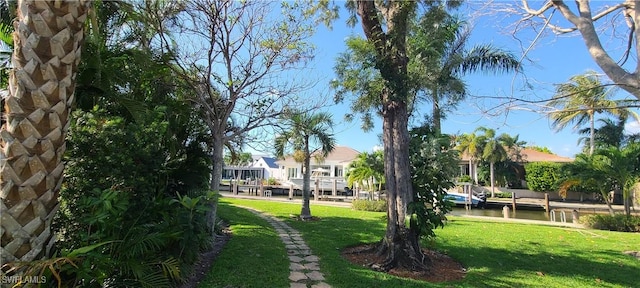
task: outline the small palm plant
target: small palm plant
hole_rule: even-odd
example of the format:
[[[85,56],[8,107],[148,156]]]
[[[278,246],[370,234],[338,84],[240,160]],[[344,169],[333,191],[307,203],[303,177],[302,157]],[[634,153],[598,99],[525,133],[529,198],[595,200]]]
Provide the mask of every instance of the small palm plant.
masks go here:
[[[332,132],[333,122],[329,113],[322,113],[312,114],[307,112],[291,111],[283,116],[282,121],[285,128],[280,135],[276,137],[275,144],[276,155],[284,158],[285,152],[288,148],[293,148],[298,156],[296,162],[302,158],[303,162],[303,202],[300,217],[305,220],[311,218],[310,203],[310,196],[311,192],[310,185],[310,161],[312,157],[312,145],[317,145],[321,154],[326,157],[334,149],[336,141]]]

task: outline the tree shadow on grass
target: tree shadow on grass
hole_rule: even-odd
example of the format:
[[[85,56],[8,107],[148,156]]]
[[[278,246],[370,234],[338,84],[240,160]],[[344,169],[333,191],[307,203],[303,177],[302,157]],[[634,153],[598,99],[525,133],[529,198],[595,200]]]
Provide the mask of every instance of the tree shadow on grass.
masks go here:
[[[497,248],[477,243],[466,246],[463,241],[444,245],[436,241],[435,250],[444,251],[470,270],[463,281],[434,284],[413,280],[401,279],[378,272],[370,271],[365,267],[355,267],[339,254],[344,248],[364,243],[372,243],[381,239],[385,231],[385,222],[380,220],[372,220],[341,217],[320,217],[320,221],[305,223],[290,223],[290,225],[302,232],[305,239],[319,257],[331,263],[328,267],[322,267],[330,283],[335,287],[342,287],[339,283],[357,283],[356,287],[423,287],[427,286],[438,287],[442,286],[479,287],[518,287],[529,286],[537,282],[541,286],[571,286],[572,280],[579,285],[617,285],[625,287],[635,287],[638,283],[640,265],[628,260],[629,256],[613,250],[586,251],[565,247],[555,254],[553,248],[532,240],[513,249]],[[470,223],[455,221],[456,226],[475,226]],[[354,282],[354,277],[361,277]]]
[[[233,231],[233,235],[215,260],[211,268],[199,287],[283,287],[288,286],[289,261],[286,249],[272,226],[265,220],[245,209],[226,203],[218,203],[218,215],[228,223]]]

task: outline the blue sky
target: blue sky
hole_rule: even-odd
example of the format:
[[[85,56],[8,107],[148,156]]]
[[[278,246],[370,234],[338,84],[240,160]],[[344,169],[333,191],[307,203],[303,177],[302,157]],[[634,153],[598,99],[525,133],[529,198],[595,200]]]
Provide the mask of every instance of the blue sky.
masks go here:
[[[443,132],[452,134],[469,133],[481,126],[494,129],[499,133],[517,135],[528,144],[547,147],[559,155],[572,157],[581,150],[577,143],[579,136],[569,127],[562,131],[555,132],[546,116],[540,113],[539,107],[518,107],[508,110],[495,107],[505,102],[480,97],[487,96],[512,97],[532,100],[547,99],[553,95],[554,84],[566,82],[570,77],[591,70],[601,72],[588,53],[580,37],[573,34],[560,36],[548,35],[539,39],[538,44],[526,54],[531,61],[524,61],[523,74],[508,74],[496,76],[492,74],[476,74],[465,76],[469,95],[467,100],[459,105],[458,110],[448,115],[447,119],[443,121]],[[350,35],[362,35],[360,25],[352,28],[346,26],[344,18],[334,22],[332,31],[321,26],[313,40],[318,50],[308,77],[319,79],[316,89],[326,90],[331,97],[328,83],[334,76],[333,65],[338,54],[346,50],[344,40]],[[513,23],[517,16],[506,17],[502,14],[478,17],[474,22],[474,29],[470,43],[490,43],[500,48],[512,51],[518,57],[522,56],[524,47],[514,38],[507,26]],[[334,115],[334,120],[337,124],[334,129],[338,144],[349,146],[361,152],[370,151],[382,142],[377,138],[382,129],[379,120],[372,132],[362,132],[359,122],[345,123],[342,116],[348,111],[348,103],[325,108]],[[430,103],[423,103],[418,112],[430,114]],[[531,31],[518,35],[523,39],[532,39],[536,35]],[[617,98],[631,97],[625,92],[619,92]],[[534,88],[524,88],[525,80]],[[471,2],[476,8],[479,2]],[[524,40],[523,44],[529,45],[529,41]],[[604,76],[603,81],[609,81]]]

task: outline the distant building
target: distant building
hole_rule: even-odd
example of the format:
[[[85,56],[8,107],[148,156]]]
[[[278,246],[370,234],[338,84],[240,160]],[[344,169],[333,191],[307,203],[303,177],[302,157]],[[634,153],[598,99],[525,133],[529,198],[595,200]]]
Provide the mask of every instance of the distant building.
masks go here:
[[[518,175],[521,181],[524,181],[524,164],[534,162],[543,162],[566,163],[574,162],[572,158],[560,156],[553,154],[542,152],[529,148],[522,148],[520,151],[520,159],[516,159],[516,154],[511,154],[511,160],[520,164]],[[470,155],[466,153],[462,153],[459,165],[460,169],[460,175],[468,175],[477,182],[478,177],[477,172],[479,160],[470,161],[471,159]]]
[[[229,179],[250,180],[274,178],[279,179],[282,177],[282,172],[276,162],[276,158],[264,156],[254,156],[252,162],[244,166],[233,166],[225,165],[223,168],[223,179]]]
[[[320,155],[321,151],[316,151],[312,153],[310,169],[319,176],[337,178],[344,178],[346,174],[346,168],[357,157],[360,152],[352,148],[345,146],[335,146],[334,150],[318,162],[315,156]],[[285,181],[294,178],[302,178],[303,176],[301,168],[302,164],[295,161],[292,156],[289,156],[284,159],[276,161],[282,172],[280,180]]]
[[[263,174],[263,179],[267,179],[271,178],[280,179],[282,178],[282,171],[277,163],[277,159],[273,157],[267,157],[263,156],[256,159],[255,158],[251,168],[262,168]]]

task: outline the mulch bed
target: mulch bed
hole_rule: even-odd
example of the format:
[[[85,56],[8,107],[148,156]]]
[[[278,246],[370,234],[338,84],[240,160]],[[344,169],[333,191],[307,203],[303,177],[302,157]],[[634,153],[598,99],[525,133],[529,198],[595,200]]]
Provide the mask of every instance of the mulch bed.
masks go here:
[[[392,269],[386,273],[396,276],[425,281],[434,283],[461,280],[466,276],[466,270],[461,264],[450,257],[444,254],[434,251],[423,249],[423,253],[430,259],[433,264],[430,271],[410,271],[402,269]],[[374,248],[374,244],[365,244],[347,248],[342,251],[342,256],[353,264],[370,268],[372,264],[384,262],[384,257],[377,256]]]

